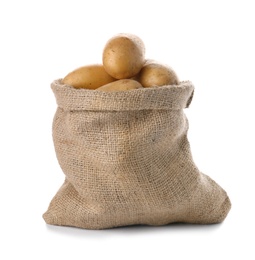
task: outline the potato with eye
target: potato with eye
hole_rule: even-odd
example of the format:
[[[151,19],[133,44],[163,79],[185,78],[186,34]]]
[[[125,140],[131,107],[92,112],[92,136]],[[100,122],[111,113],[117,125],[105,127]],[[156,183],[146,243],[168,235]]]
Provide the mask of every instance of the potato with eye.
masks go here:
[[[74,88],[78,88],[95,89],[116,80],[107,73],[104,68],[103,65],[97,64],[93,64],[95,65],[89,65],[78,68],[71,72],[62,79],[62,83],[65,84],[73,86]]]
[[[173,69],[170,66],[162,64],[156,61],[150,60],[148,60],[143,67],[140,72],[136,77],[137,80],[141,83],[143,87],[148,88],[146,87],[151,87],[167,85],[177,85],[179,84],[179,80],[177,75]]]
[[[103,63],[104,67],[108,74],[117,79],[127,79],[132,77],[139,73],[145,62],[145,47],[143,42],[138,36],[131,34],[126,34],[122,33],[115,36],[108,40],[104,48],[103,53]]]
[[[143,88],[141,84],[137,81],[130,79],[122,79],[109,83],[95,90],[98,91],[112,92],[121,91],[126,91],[136,89]]]

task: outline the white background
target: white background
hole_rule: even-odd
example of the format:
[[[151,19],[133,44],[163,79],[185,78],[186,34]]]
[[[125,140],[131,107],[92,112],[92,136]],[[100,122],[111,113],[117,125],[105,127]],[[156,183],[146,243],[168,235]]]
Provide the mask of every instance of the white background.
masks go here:
[[[254,181],[255,171],[255,140],[254,107],[255,41],[254,36],[255,28],[254,1],[243,0],[239,1],[165,1],[161,0],[151,1],[116,1],[112,0],[70,1],[1,0],[0,5],[0,151],[0,172],[1,176],[0,197],[0,236],[1,240],[0,259],[179,259],[255,259],[254,245],[255,223],[254,203],[255,195]],[[180,225],[171,225],[163,227],[132,227],[98,231],[91,231],[74,228],[47,226],[42,218],[50,201],[64,180],[64,176],[57,162],[51,137],[51,126],[56,107],[55,99],[49,85],[55,79],[63,77],[72,70],[83,65],[101,62],[102,49],[109,38],[120,32],[127,32],[136,34],[142,38],[147,48],[146,57],[166,63],[174,68],[181,80],[191,80],[195,86],[195,95],[190,108],[185,111],[190,123],[189,138],[194,159],[198,167],[221,185],[228,193],[232,202],[232,209],[223,224],[206,226]]]

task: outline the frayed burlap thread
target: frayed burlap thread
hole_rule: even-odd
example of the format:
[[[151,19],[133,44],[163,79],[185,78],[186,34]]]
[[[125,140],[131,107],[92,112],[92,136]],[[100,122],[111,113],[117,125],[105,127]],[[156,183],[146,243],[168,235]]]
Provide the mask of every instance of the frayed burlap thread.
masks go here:
[[[205,224],[218,223],[223,221],[229,212],[231,204],[226,192],[208,176],[200,172],[193,161],[187,136],[188,122],[183,110],[188,107],[192,99],[194,88],[191,82],[183,82],[177,86],[166,86],[117,92],[100,92],[95,90],[75,89],[70,86],[61,84],[61,80],[55,80],[51,86],[56,98],[58,107],[53,122],[53,140],[58,161],[66,177],[64,183],[52,200],[47,211],[43,216],[47,224],[72,226],[89,229],[101,229],[138,224],[155,225],[163,225],[175,222]]]

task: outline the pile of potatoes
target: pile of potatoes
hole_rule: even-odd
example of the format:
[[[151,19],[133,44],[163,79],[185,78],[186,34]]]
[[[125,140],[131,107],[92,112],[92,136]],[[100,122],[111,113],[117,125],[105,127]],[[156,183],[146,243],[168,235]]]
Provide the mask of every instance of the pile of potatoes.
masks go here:
[[[167,85],[179,85],[179,80],[174,70],[168,66],[152,60],[145,60],[145,46],[142,40],[138,36],[131,34],[118,34],[108,40],[103,51],[102,64],[94,64],[81,67],[71,72],[62,79],[62,83],[72,86],[79,89],[82,88],[100,91],[125,91],[135,89],[153,87]]]

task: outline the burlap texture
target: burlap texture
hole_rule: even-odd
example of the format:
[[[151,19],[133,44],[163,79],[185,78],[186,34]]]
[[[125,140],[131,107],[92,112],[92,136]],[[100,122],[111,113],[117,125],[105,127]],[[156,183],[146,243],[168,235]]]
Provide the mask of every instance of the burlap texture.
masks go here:
[[[231,204],[226,192],[208,176],[200,172],[193,161],[187,136],[188,122],[183,109],[189,106],[192,99],[194,88],[191,82],[183,82],[177,86],[166,86],[118,92],[100,92],[95,90],[77,89],[61,84],[61,80],[55,80],[51,86],[56,98],[58,106],[53,123],[53,138],[58,161],[66,177],[65,182],[52,200],[47,211],[43,216],[47,224],[71,226],[89,229],[100,229],[137,224],[162,225],[178,222],[205,224],[222,222],[230,210]]]

